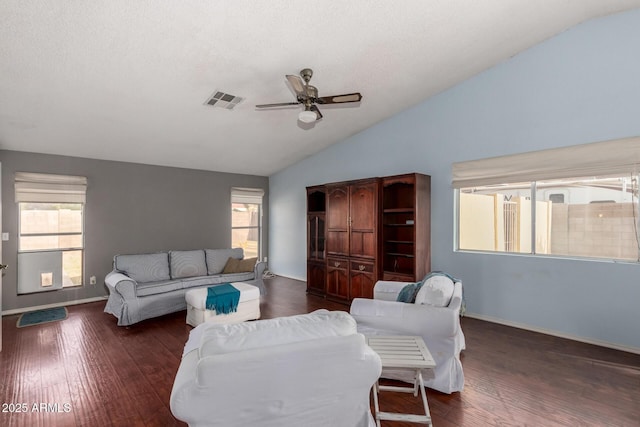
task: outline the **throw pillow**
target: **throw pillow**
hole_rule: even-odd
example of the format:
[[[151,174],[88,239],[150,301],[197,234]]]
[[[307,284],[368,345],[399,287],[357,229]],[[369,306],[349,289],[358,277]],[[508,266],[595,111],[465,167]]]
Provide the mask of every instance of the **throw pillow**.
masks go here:
[[[230,257],[227,262],[221,274],[239,273],[246,272],[252,272],[257,262],[257,257],[244,259],[241,260]]]
[[[454,284],[452,280],[443,275],[435,275],[426,279],[418,292],[415,299],[415,304],[424,304],[433,306],[444,307],[448,306],[453,295],[454,289]]]

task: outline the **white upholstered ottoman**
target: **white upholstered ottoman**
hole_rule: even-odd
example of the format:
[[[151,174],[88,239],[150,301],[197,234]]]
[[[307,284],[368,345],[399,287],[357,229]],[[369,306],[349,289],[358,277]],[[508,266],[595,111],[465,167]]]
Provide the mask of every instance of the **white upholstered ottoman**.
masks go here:
[[[237,311],[229,314],[219,314],[214,310],[206,310],[207,287],[198,288],[187,291],[185,295],[187,306],[187,310],[186,323],[195,327],[203,322],[214,323],[238,323],[249,320],[260,319],[260,291],[258,287],[242,282],[235,282],[230,284],[240,291],[240,296]]]

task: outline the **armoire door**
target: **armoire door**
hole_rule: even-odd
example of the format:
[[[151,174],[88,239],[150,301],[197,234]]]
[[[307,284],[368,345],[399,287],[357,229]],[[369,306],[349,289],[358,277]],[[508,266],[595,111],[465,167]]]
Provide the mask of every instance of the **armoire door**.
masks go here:
[[[336,186],[327,186],[327,205],[326,218],[327,236],[326,249],[328,254],[335,255],[348,256],[349,250],[349,188],[346,184]]]
[[[344,300],[349,299],[349,272],[348,274],[349,263],[347,259],[337,258],[327,258],[327,273],[326,292],[328,296],[332,296]]]
[[[307,291],[317,295],[325,295],[326,279],[326,266],[325,262],[315,262],[309,261],[307,264]]]
[[[377,240],[378,196],[378,182],[378,180],[352,184],[350,188],[349,209],[350,226],[349,243],[349,256],[371,258],[375,258],[377,254]]]
[[[350,279],[349,299],[362,298],[373,299],[373,290],[377,277],[375,273],[375,263],[361,260],[353,260],[350,262],[349,281]]]

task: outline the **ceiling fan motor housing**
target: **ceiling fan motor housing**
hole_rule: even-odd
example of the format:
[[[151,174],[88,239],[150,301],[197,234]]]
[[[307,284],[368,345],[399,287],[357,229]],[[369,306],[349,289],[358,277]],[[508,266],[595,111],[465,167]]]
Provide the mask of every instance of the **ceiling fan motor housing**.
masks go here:
[[[307,84],[310,80],[313,74],[313,72],[310,68],[306,68],[300,71],[300,75]]]

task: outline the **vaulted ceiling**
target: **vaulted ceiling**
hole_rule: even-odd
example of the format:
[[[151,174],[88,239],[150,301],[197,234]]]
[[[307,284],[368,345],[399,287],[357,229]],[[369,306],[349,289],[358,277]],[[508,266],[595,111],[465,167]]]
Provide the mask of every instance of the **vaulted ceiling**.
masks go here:
[[[383,1],[379,0],[273,1],[225,0],[215,1],[141,0],[45,1],[4,0],[0,1],[0,149],[15,150],[260,175],[271,174],[398,113],[510,57],[585,20],[639,7],[640,0],[421,0]],[[301,107],[257,111],[255,104],[295,101],[294,94],[284,77],[309,66],[315,72],[311,82],[322,96],[360,91],[364,97],[360,103],[340,106],[320,106],[324,119],[308,126],[296,120]],[[234,109],[216,108],[204,104],[217,90],[244,98]]]

